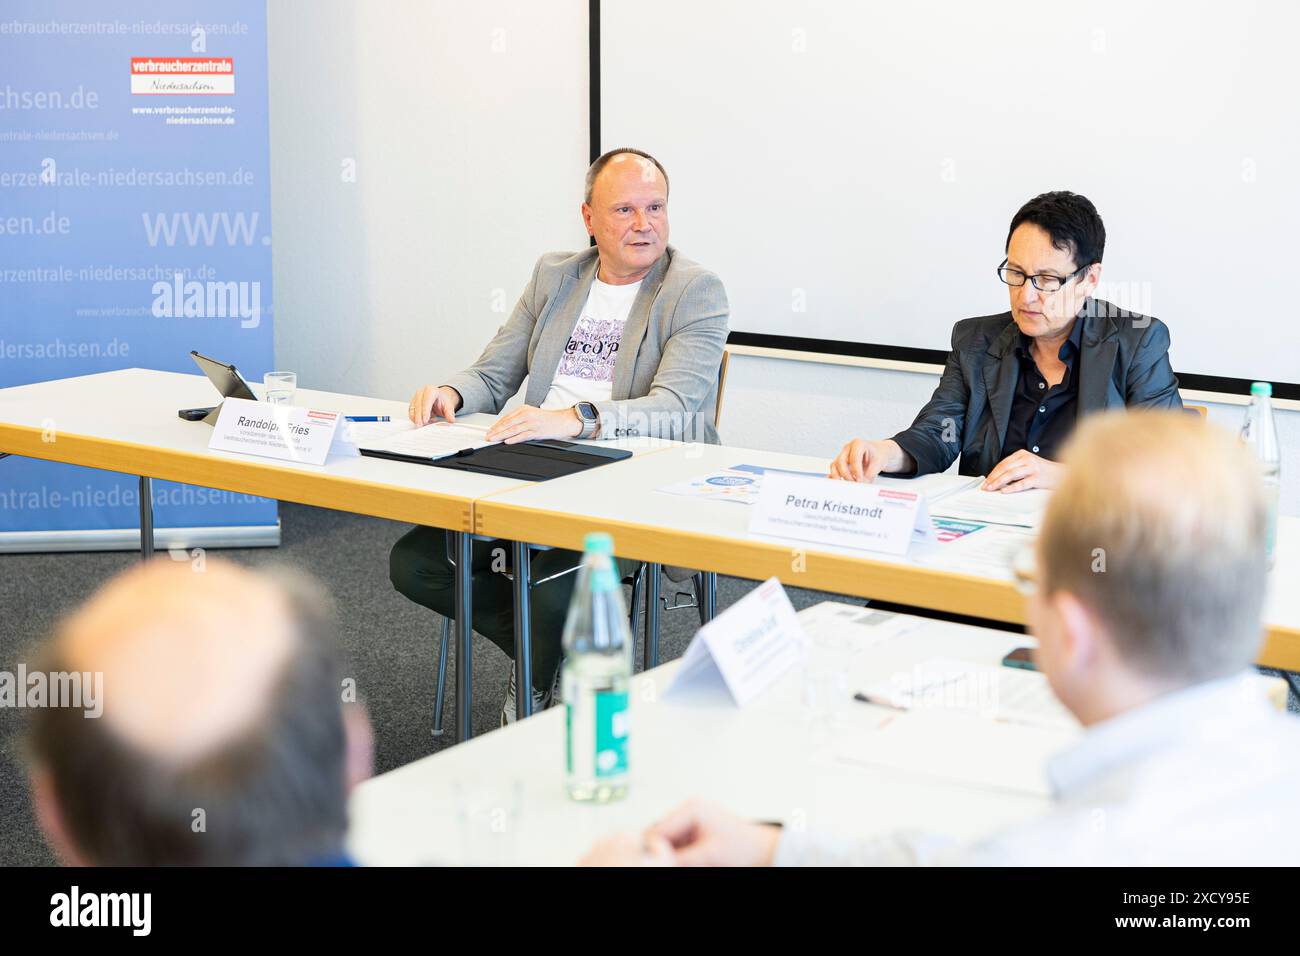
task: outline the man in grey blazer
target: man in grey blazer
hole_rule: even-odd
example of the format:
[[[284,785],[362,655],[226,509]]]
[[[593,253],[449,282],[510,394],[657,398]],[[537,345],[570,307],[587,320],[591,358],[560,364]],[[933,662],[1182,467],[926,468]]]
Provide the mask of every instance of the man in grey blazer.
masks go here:
[[[1080,416],[1108,409],[1129,407],[1182,408],[1177,382],[1168,359],[1169,333],[1160,320],[1123,310],[1092,296],[1100,279],[1106,231],[1094,205],[1084,197],[1065,191],[1044,193],[1025,204],[1012,219],[999,278],[1009,286],[1011,311],[957,322],[944,374],[932,397],[908,429],[882,441],[852,440],[832,463],[830,477],[869,482],[878,474],[919,475],[945,471],[960,454],[960,474],[986,477],[985,489],[1005,492],[1054,487],[1063,476],[1056,456]]]
[[[589,168],[581,214],[596,246],[579,252],[543,254],[511,316],[472,367],[417,392],[408,406],[411,420],[421,426],[439,417],[453,422],[456,413],[499,412],[527,378],[525,404],[495,422],[486,438],[511,443],[542,439],[648,436],[718,443],[715,427],[719,369],[728,330],[729,307],[720,278],[668,246],[668,177],[661,164],[647,153],[625,147],[602,155]],[[580,555],[555,549],[535,556],[531,568],[536,585],[531,599],[535,710],[549,705],[560,662],[562,628],[575,576],[552,576],[577,566]],[[399,592],[447,617],[454,613],[453,578],[441,529],[415,528],[396,543],[390,557],[390,578]],[[474,628],[513,656],[513,607],[511,583],[491,565],[503,542],[474,543]],[[502,712],[503,722],[513,721],[515,710],[513,681]]]

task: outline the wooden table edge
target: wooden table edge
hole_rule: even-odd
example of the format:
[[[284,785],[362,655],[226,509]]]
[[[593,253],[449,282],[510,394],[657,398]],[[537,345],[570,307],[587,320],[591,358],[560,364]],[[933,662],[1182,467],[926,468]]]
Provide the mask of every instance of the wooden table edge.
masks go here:
[[[247,460],[226,459],[194,452],[0,422],[0,451],[17,456],[71,464],[247,494],[458,531],[471,531],[473,496],[395,487],[387,484],[321,472],[293,470],[251,457]]]
[[[603,531],[613,535],[616,552],[622,557],[692,568],[756,580],[777,576],[784,584],[837,594],[889,601],[933,610],[1022,625],[1026,623],[1024,597],[1013,583],[921,566],[823,552],[758,540],[741,541],[700,532],[672,530],[614,519],[579,519],[569,514],[514,504],[488,496],[478,499],[473,510],[475,534],[579,550],[586,532]],[[1262,666],[1300,672],[1300,627],[1267,624],[1265,640],[1257,661]]]

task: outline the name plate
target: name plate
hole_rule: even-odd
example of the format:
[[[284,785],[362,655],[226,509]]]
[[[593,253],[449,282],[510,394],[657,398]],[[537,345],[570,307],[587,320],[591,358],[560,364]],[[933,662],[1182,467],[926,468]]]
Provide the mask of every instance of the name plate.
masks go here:
[[[766,475],[751,517],[749,529],[751,533],[821,544],[901,555],[906,553],[916,531],[927,537],[934,533],[925,496],[916,492],[870,484],[770,472]]]
[[[215,425],[208,448],[317,465],[323,464],[334,445],[342,416],[338,413],[282,404],[274,404],[228,397],[224,402]],[[345,443],[340,437],[339,446]]]
[[[665,694],[671,696],[702,693],[707,696],[728,695],[738,707],[745,705],[804,658],[807,652],[808,642],[798,618],[779,580],[774,576],[698,630],[686,651],[673,682]]]

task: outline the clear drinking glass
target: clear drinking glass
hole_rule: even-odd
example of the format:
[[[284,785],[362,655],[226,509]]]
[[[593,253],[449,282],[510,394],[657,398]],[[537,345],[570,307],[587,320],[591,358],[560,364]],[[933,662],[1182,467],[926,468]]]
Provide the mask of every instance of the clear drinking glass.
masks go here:
[[[456,782],[452,788],[461,838],[462,866],[517,866],[519,851],[519,828],[523,806],[524,786],[521,778],[510,778]]]
[[[296,390],[296,373],[284,371],[266,372],[264,376],[265,399],[269,404],[291,404]]]

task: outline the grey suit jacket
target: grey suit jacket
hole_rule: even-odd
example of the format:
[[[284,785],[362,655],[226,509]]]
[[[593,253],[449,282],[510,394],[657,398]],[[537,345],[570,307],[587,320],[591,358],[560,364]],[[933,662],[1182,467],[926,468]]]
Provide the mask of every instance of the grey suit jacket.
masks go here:
[[[611,401],[598,403],[602,438],[642,435],[719,443],[714,423],[718,396],[719,369],[728,331],[729,304],[718,276],[682,256],[670,245],[644,278],[625,325],[613,372]],[[472,367],[442,382],[462,394],[462,412],[499,412],[528,376],[525,404],[539,407],[548,394],[554,375],[588,296],[598,267],[598,250],[594,247],[575,253],[559,252],[542,255],[512,314]]]
[[[997,315],[965,319],[954,325],[951,348],[941,382],[909,428],[893,438],[916,461],[918,475],[945,471],[959,454],[961,475],[986,475],[1000,462],[1019,375],[1019,361],[1014,351],[1019,331],[1009,311]],[[1168,359],[1169,333],[1162,321],[1120,309],[1104,300],[1088,299],[1078,318],[1083,324],[1079,364],[1078,415],[1125,407],[1183,408],[1177,382]]]

